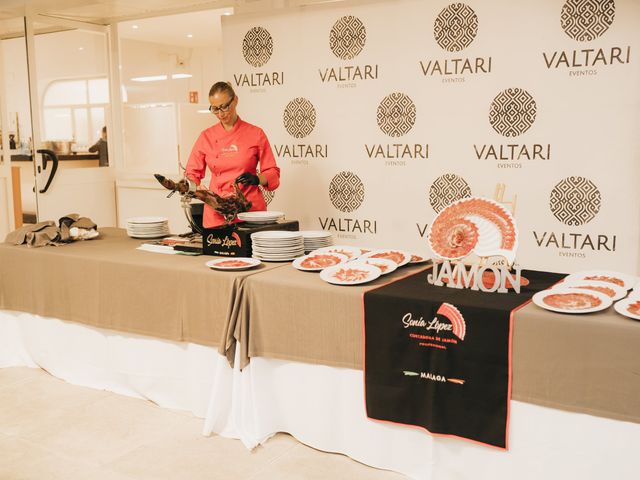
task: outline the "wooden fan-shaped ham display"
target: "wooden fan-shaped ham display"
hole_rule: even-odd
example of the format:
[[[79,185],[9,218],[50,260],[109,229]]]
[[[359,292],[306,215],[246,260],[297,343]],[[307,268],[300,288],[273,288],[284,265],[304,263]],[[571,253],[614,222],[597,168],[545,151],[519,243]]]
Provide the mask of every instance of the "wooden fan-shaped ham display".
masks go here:
[[[479,197],[472,197],[463,199],[453,203],[440,212],[431,225],[428,235],[428,240],[431,248],[435,255],[444,259],[451,260],[461,259],[472,253],[482,257],[501,256],[505,258],[510,265],[514,262],[518,241],[518,233],[515,221],[511,213],[495,201]]]

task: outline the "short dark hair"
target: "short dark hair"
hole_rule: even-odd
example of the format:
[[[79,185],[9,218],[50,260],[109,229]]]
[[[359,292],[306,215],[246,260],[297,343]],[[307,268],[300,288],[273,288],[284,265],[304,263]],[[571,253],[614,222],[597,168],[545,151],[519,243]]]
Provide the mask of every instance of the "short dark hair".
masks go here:
[[[211,88],[208,96],[210,97],[219,92],[224,92],[228,93],[231,98],[235,97],[235,93],[230,83],[221,81],[215,83]]]

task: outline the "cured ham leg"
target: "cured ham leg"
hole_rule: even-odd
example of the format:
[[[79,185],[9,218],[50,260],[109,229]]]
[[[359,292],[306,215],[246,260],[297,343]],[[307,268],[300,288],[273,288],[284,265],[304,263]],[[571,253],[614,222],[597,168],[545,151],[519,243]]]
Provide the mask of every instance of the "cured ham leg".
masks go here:
[[[248,200],[241,190],[238,185],[234,183],[234,194],[224,197],[206,189],[199,189],[195,191],[190,191],[189,186],[189,182],[185,179],[176,182],[159,174],[155,174],[154,176],[162,186],[173,192],[177,192],[184,196],[197,198],[225,217],[226,222],[230,222],[236,217],[238,213],[249,211],[253,204]]]

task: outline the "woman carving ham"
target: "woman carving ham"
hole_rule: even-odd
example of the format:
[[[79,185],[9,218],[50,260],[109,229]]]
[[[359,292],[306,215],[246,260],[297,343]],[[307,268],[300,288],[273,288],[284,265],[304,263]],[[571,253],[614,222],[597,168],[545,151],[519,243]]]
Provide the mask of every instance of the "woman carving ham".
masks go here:
[[[262,129],[242,120],[236,112],[238,98],[230,84],[226,82],[217,82],[211,88],[209,94],[210,111],[218,118],[219,122],[201,132],[193,147],[186,166],[186,176],[202,189],[201,182],[208,168],[212,174],[208,189],[223,197],[234,194],[234,185],[238,185],[245,196],[252,204],[251,210],[266,210],[266,204],[259,187],[273,192],[280,184],[280,172],[268,140]],[[210,228],[226,225],[224,217],[210,206],[205,204],[203,216],[203,227]]]

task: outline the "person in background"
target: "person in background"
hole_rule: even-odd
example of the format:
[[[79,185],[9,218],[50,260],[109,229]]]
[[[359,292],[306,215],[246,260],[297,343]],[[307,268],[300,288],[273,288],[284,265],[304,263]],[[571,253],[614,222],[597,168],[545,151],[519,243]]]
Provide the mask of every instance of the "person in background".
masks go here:
[[[280,184],[280,170],[276,163],[269,141],[262,129],[242,120],[238,115],[236,110],[239,100],[231,85],[226,82],[216,82],[209,91],[209,110],[218,118],[218,123],[202,131],[195,142],[187,162],[185,175],[199,186],[208,168],[212,174],[208,189],[219,195],[224,196],[234,193],[233,184],[237,183],[248,200],[252,202],[252,210],[266,210],[266,204],[259,186],[273,192]],[[206,204],[203,213],[203,227],[212,228],[225,224],[224,217]]]
[[[88,151],[92,153],[99,152],[99,166],[101,167],[109,165],[108,158],[107,133],[107,129],[104,125],[101,132],[101,136],[95,144],[89,147]]]

